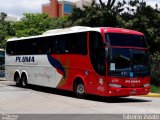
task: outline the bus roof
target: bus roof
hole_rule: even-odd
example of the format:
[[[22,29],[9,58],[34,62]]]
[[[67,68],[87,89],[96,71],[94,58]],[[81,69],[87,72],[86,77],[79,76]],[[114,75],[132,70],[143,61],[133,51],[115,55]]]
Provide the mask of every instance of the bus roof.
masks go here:
[[[93,28],[89,27],[81,26],[73,26],[75,27],[66,28],[58,29],[50,30],[45,32],[41,35],[33,36],[26,37],[14,38],[9,39],[6,41],[12,41],[21,40],[33,38],[42,37],[50,36],[57,35],[67,34],[72,33],[83,32],[92,30],[97,31],[98,31],[98,29]],[[100,31],[100,28],[99,30]]]
[[[91,27],[77,26],[74,27],[66,28],[51,30],[47,31],[43,33],[43,35],[47,35],[51,34],[51,35],[55,33],[63,33],[74,32],[72,33],[77,32],[79,32],[89,30],[91,29]]]
[[[45,32],[41,35],[27,37],[13,38],[6,40],[9,41],[14,41],[27,39],[41,37],[52,36],[56,35],[60,35],[72,33],[84,32],[89,31],[96,31],[98,32],[103,31],[105,33],[117,33],[132,34],[143,35],[143,33],[137,31],[121,28],[105,27],[93,27],[77,26],[73,26],[75,27],[66,28],[58,29],[50,30]]]
[[[101,29],[105,34],[105,32],[110,33],[116,33],[129,34],[143,35],[145,35],[143,33],[133,30],[126,29],[122,28],[118,28],[108,27],[109,28],[105,27],[105,28],[101,28]]]

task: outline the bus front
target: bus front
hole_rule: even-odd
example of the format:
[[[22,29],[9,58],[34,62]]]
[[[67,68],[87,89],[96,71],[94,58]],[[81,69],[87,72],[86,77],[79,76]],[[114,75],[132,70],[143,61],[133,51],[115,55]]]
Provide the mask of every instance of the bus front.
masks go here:
[[[141,95],[145,95],[149,93],[150,89],[150,71],[149,58],[149,54],[144,35],[142,33],[130,30],[113,28],[111,29],[104,29],[105,42],[107,43],[107,47],[105,48],[107,67],[107,77],[106,77],[108,85],[107,94],[107,96],[120,96]]]

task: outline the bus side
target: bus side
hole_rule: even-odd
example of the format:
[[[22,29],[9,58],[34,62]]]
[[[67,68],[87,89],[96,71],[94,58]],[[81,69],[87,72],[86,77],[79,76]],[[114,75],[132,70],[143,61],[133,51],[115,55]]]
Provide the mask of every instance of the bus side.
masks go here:
[[[7,42],[6,67],[6,76],[8,80],[16,80],[17,76],[21,79],[25,76],[27,79],[27,84],[31,84],[56,88],[67,90],[73,90],[74,84],[81,81],[85,86],[86,93],[95,94],[100,94],[104,92],[98,90],[98,83],[97,79],[105,79],[105,73],[106,75],[105,67],[105,63],[103,58],[101,59],[102,56],[97,52],[97,46],[102,45],[103,47],[101,35],[99,32],[91,32],[90,37],[88,32],[83,32],[81,33],[77,33],[62,35],[46,37],[34,38],[26,40],[9,41]],[[89,41],[89,36],[90,38],[92,33],[92,40]]]

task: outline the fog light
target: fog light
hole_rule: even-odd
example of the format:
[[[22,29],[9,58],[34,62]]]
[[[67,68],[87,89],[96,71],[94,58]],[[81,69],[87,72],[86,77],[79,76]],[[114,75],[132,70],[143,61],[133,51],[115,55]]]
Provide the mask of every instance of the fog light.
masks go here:
[[[121,85],[112,83],[109,84],[110,87],[121,88]]]
[[[150,83],[145,84],[142,86],[146,87],[149,87],[150,85]]]

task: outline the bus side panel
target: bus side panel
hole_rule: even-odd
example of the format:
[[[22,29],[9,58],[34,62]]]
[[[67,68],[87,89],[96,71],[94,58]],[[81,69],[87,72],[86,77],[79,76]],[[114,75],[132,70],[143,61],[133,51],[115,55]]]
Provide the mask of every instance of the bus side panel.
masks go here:
[[[16,71],[19,71],[21,75],[24,70],[26,74],[27,72],[28,78],[28,83],[31,84],[39,85],[44,86],[51,87],[55,88],[58,84],[62,78],[62,76],[61,75],[57,73],[56,69],[49,64],[48,60],[47,55],[27,55],[23,56],[6,56],[6,78],[9,80],[14,80],[14,75]]]
[[[58,63],[54,62],[52,65],[52,66],[56,68],[57,72],[63,76],[61,80],[57,86],[57,88],[62,89],[68,90],[72,90],[74,79],[77,76],[83,76],[85,79],[86,75],[85,72],[86,72],[90,71],[88,57],[84,55],[71,55],[67,54],[65,55],[51,55],[52,62],[54,60],[58,61]],[[50,63],[51,64],[51,60]]]
[[[60,75],[61,74],[63,76],[57,87],[58,89],[69,90],[73,91],[73,85],[74,81],[77,77],[81,76],[82,80],[85,84],[85,87],[86,93],[91,94],[98,94],[96,95],[104,94],[103,91],[99,90],[99,81],[98,83],[99,78],[104,80],[105,78],[96,74],[91,65],[89,57],[86,55],[71,55],[68,54],[64,55],[52,55],[51,57],[54,59],[58,60],[61,64],[63,68],[63,69],[59,66],[57,64],[56,69]]]
[[[103,78],[102,77],[95,73],[90,62],[89,56],[85,55],[71,55],[67,54],[65,55],[39,55],[11,56],[6,56],[6,76],[8,80],[13,80],[14,76],[16,70],[20,71],[20,75],[24,71],[27,73],[28,77],[28,83],[31,84],[49,87],[67,90],[73,90],[73,83],[76,77],[81,76],[82,76],[85,83],[86,93],[99,95],[103,93],[99,89],[99,81],[98,83],[99,78]],[[30,61],[27,61],[28,58],[30,58]]]

